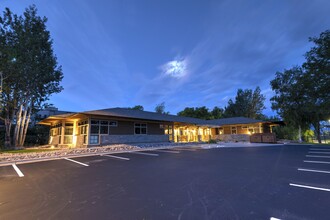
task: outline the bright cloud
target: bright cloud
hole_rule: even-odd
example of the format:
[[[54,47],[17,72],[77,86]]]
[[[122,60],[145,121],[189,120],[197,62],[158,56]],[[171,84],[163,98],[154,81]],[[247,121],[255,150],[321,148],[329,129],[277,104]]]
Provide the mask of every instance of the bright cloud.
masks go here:
[[[178,60],[174,60],[167,63],[160,67],[162,68],[163,74],[176,78],[181,78],[187,74],[187,61],[184,59],[176,59]]]

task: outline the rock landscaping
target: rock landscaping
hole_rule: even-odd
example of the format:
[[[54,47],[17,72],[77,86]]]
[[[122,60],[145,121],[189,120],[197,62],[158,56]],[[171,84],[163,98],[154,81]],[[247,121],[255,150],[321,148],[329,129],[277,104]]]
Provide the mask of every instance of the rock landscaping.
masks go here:
[[[168,148],[178,146],[183,146],[187,145],[191,146],[192,143],[170,143],[152,143],[126,144],[121,144],[104,146],[100,147],[80,148],[62,148],[57,150],[36,152],[26,153],[0,153],[0,165],[10,163],[23,162],[43,160],[52,159],[57,159],[65,157],[70,157],[90,155],[98,155],[102,154],[119,152],[132,151],[145,150],[159,148]],[[197,142],[193,144],[198,144]]]

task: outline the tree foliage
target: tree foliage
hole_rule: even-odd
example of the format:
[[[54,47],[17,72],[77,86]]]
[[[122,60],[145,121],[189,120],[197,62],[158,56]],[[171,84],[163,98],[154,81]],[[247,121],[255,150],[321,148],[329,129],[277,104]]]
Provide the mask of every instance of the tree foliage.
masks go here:
[[[141,105],[137,105],[128,109],[139,110],[143,111],[144,109],[145,108]]]
[[[165,109],[165,102],[163,102],[159,104],[155,107],[155,112],[162,114],[169,114],[169,112],[166,112]]]
[[[235,98],[235,102],[231,99],[229,100],[224,112],[225,117],[240,117],[240,116],[257,119],[263,118],[263,116],[262,112],[265,108],[264,104],[265,98],[265,96],[261,94],[261,91],[259,87],[255,87],[257,88],[253,92],[251,89],[247,89],[243,90],[242,89],[238,89],[237,94]]]
[[[301,128],[308,128],[311,124],[315,128],[315,132],[318,138],[318,141],[321,142],[321,138],[320,121],[329,119],[330,115],[330,35],[330,31],[328,30],[320,34],[319,38],[309,38],[315,45],[305,55],[306,60],[302,66],[294,67],[288,70],[284,70],[283,72],[277,72],[275,79],[271,81],[271,86],[275,93],[275,96],[271,98],[272,108],[277,111],[280,116],[291,125]]]
[[[214,107],[213,110],[209,111],[210,110],[206,107],[204,106],[202,107],[195,107],[197,108],[191,107],[187,107],[182,111],[178,112],[179,117],[180,116],[191,117],[209,120],[210,119],[218,119],[223,117],[223,112],[225,111],[221,108],[219,107]]]
[[[37,109],[41,109],[51,94],[60,92],[63,88],[60,85],[63,75],[61,68],[57,63],[57,59],[53,52],[50,34],[46,27],[47,18],[38,16],[36,6],[30,6],[25,10],[24,14],[19,16],[11,12],[7,7],[1,17],[0,15],[0,47],[1,51],[0,58],[0,71],[4,74],[3,95],[3,105],[1,118],[5,121],[6,129],[6,146],[12,145],[10,130],[14,120],[16,120],[13,141],[14,146],[23,146],[31,114]]]

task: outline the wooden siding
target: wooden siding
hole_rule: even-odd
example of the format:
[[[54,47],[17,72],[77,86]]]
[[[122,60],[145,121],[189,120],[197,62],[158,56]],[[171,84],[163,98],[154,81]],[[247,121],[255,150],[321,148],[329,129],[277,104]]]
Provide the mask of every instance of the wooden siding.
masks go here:
[[[118,121],[117,127],[109,127],[109,134],[112,135],[130,135],[134,134],[134,122],[132,121]]]
[[[152,135],[164,135],[164,129],[162,128],[160,128],[160,123],[147,123],[147,134]]]

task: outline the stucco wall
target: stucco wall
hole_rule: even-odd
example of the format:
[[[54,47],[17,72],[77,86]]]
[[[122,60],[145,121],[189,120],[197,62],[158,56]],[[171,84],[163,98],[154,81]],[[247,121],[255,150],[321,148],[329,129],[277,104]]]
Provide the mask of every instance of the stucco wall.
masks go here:
[[[167,142],[170,140],[169,139],[168,135],[102,135],[101,138],[101,145],[111,144],[124,143],[142,143],[161,142]]]

